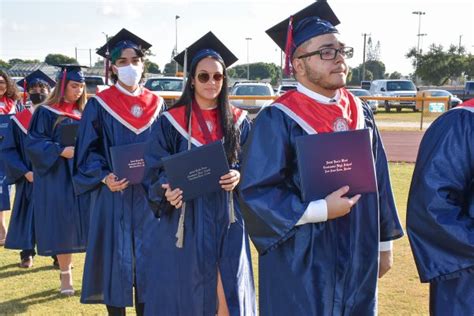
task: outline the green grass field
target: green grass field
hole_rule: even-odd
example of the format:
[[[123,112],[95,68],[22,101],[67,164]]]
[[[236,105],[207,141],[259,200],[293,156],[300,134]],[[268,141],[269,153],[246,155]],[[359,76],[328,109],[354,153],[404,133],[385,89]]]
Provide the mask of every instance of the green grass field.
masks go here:
[[[375,114],[375,118],[377,122],[381,121],[388,122],[408,122],[419,123],[421,119],[421,112],[414,112],[409,109],[403,109],[400,113],[393,110],[390,112],[386,112],[381,108],[379,108],[377,113]],[[431,122],[435,120],[440,114],[438,113],[425,113],[423,117],[423,122]]]
[[[51,259],[36,256],[34,268],[24,270],[17,267],[19,260],[18,252],[0,248],[0,315],[24,314],[33,315],[89,315],[106,314],[105,308],[101,305],[84,305],[79,302],[84,254],[74,255],[73,259],[75,267],[73,271],[76,293],[75,297],[63,298],[58,295],[59,283],[59,272],[53,269]],[[428,286],[420,284],[408,243],[408,239],[405,237],[394,243],[394,268],[380,281],[379,294],[379,315],[428,315]],[[393,186],[402,223],[405,224],[407,194],[413,170],[413,164],[391,164],[391,171]],[[254,269],[257,265],[257,259],[253,250]],[[133,308],[128,311],[133,314]],[[259,277],[256,273],[256,282]]]

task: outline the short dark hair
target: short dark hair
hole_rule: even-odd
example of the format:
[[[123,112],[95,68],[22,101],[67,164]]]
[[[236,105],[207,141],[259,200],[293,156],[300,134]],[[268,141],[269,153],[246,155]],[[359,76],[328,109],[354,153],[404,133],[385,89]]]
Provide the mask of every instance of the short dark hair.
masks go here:
[[[114,63],[110,63],[109,68],[109,77],[115,85],[115,82],[116,84],[118,80],[118,76],[113,72],[112,65],[116,64]],[[134,49],[138,57],[140,57],[141,60],[144,64],[145,62],[144,58],[145,54],[142,50],[138,50]],[[145,78],[145,67],[144,70],[142,74],[141,81]]]

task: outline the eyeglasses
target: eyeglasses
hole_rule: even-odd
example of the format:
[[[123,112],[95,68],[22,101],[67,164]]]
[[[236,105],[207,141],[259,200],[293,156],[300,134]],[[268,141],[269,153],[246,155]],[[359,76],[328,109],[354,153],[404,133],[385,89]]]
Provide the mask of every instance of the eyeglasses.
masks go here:
[[[197,75],[198,80],[202,83],[207,83],[210,79],[211,77],[209,73],[203,72]],[[224,75],[220,73],[214,73],[212,77],[214,81],[218,82],[222,80],[224,77]]]
[[[349,59],[353,57],[354,49],[351,47],[343,47],[338,49],[334,48],[325,48],[315,51],[307,53],[297,57],[296,58],[300,59],[313,56],[314,55],[320,55],[321,60],[332,60],[336,59],[338,53],[345,58]]]

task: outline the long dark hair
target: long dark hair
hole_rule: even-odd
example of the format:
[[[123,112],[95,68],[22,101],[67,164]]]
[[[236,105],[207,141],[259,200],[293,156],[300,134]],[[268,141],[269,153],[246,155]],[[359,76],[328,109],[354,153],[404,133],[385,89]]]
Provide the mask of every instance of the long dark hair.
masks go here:
[[[7,86],[5,94],[4,94],[6,97],[15,101],[20,99],[20,95],[17,86],[6,72],[0,70],[0,76],[4,78],[5,81]]]
[[[219,62],[223,68],[223,82],[221,90],[217,98],[217,104],[220,115],[222,130],[224,138],[224,146],[228,160],[231,165],[238,162],[238,159],[240,151],[240,130],[235,124],[228,97],[227,82],[227,72],[223,60],[213,56],[208,56]],[[194,65],[190,70],[188,74],[186,84],[183,92],[181,96],[174,105],[169,108],[174,108],[184,106],[186,107],[186,122],[189,122],[194,96],[194,88],[192,84],[192,79],[195,77],[197,65],[199,64],[200,60],[194,63]]]

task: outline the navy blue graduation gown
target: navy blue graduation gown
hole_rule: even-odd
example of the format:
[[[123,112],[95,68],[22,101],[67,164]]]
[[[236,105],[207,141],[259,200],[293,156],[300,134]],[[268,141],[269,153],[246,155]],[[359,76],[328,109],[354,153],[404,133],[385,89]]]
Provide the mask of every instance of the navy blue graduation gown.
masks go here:
[[[169,112],[165,112],[158,121],[158,127],[154,131],[147,148],[145,185],[150,200],[160,214],[160,225],[159,236],[154,245],[154,255],[159,257],[159,264],[150,268],[149,277],[155,281],[149,284],[145,307],[146,315],[216,315],[217,270],[219,269],[227,303],[231,315],[256,315],[254,287],[248,238],[235,191],[233,193],[236,222],[229,224],[229,193],[225,191],[214,192],[187,202],[184,229],[184,241],[183,248],[176,248],[176,235],[180,211],[171,206],[166,199],[160,184],[169,183],[160,161],[164,157],[187,150],[188,144],[185,129],[178,133],[176,121],[174,127],[169,120]],[[249,122],[244,120],[241,125],[241,144],[245,143],[250,127]],[[232,169],[239,169],[239,165],[233,165]]]
[[[372,129],[373,152],[379,191],[375,194],[364,194],[348,215],[334,220],[295,226],[309,204],[301,200],[300,181],[295,149],[295,138],[308,134],[298,123],[274,105],[263,109],[255,119],[245,155],[240,190],[243,201],[243,212],[250,235],[259,253],[259,306],[261,315],[373,315],[376,311],[376,293],[378,270],[379,241],[388,241],[401,237],[403,233],[398,217],[392,194],[386,157],[371,111],[364,105],[363,113],[365,127]]]
[[[0,212],[3,211],[10,210],[11,206],[10,197],[10,190],[8,182],[6,176],[5,171],[5,167],[4,160],[6,159],[0,152]],[[11,115],[6,114],[0,114],[6,121]],[[0,123],[5,126],[0,126],[0,128],[4,128],[7,129],[8,122]],[[0,139],[0,145],[2,145],[5,139]]]
[[[153,250],[152,243],[156,241],[156,233],[159,222],[155,218],[146,201],[145,192],[141,184],[130,185],[122,192],[112,192],[100,181],[112,171],[112,165],[109,147],[114,146],[145,142],[155,128],[153,124],[137,134],[126,127],[108,112],[104,108],[96,98],[91,98],[87,104],[81,120],[76,147],[74,179],[78,193],[91,192],[91,211],[90,226],[83,278],[81,298],[81,303],[100,303],[118,307],[133,306],[133,284],[138,292],[138,301],[142,303],[146,286],[145,282],[149,280],[154,281],[145,274],[145,267],[150,261],[150,254]]]
[[[26,142],[26,152],[33,165],[34,181],[33,191],[35,230],[38,254],[46,256],[81,252],[85,252],[89,214],[89,203],[88,194],[77,197],[74,191],[72,179],[72,171],[73,159],[66,159],[60,156],[65,147],[59,143],[62,128],[69,124],[78,124],[77,120],[57,114],[43,106],[39,106],[36,110],[31,121]]]
[[[26,156],[25,143],[27,135],[25,127],[21,125],[21,122],[12,119],[10,123],[8,132],[3,142],[1,154],[4,159],[6,180],[9,185],[15,184],[15,195],[5,248],[12,249],[33,249],[35,245],[33,201],[33,183],[30,183],[24,176],[27,172],[32,171],[32,165],[30,159]]]
[[[409,195],[407,211],[407,231],[421,282],[430,282],[430,312],[434,315],[474,315],[474,107],[452,109],[435,121],[426,132],[420,146]]]

